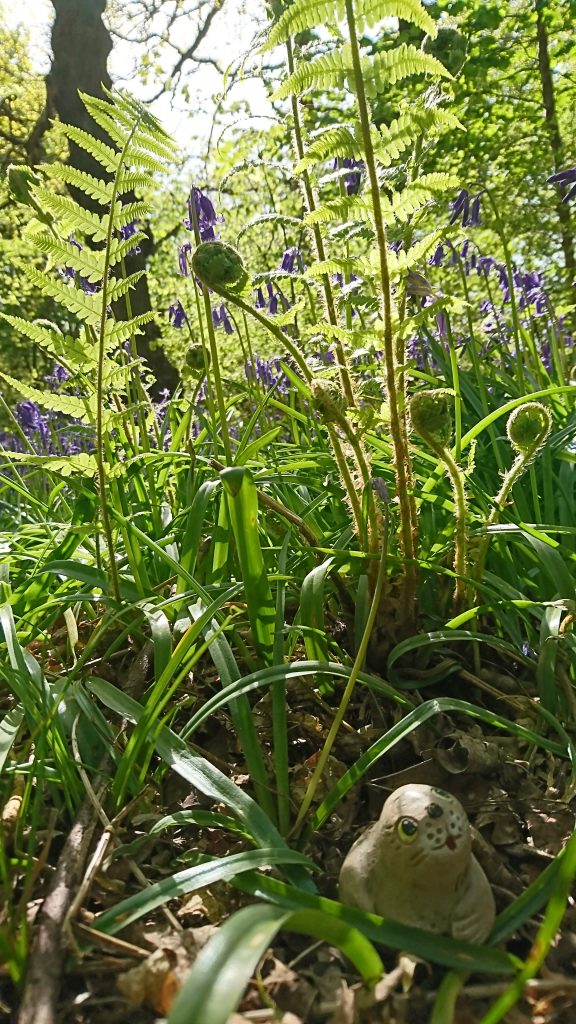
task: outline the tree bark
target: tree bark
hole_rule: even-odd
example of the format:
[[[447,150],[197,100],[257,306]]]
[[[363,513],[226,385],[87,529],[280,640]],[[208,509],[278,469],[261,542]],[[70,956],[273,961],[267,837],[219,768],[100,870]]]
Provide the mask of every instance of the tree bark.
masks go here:
[[[103,87],[111,88],[112,82],[107,69],[107,60],[112,48],[111,37],[102,19],[107,0],[51,0],[55,13],[51,36],[53,56],[51,68],[46,80],[48,114],[87,131],[110,144],[106,136],[90,117],[79,95],[79,91],[91,95],[104,97]],[[138,338],[138,348],[156,378],[156,386],[152,389],[157,395],[164,387],[173,391],[179,379],[178,372],[167,359],[162,349],[152,347],[161,335],[158,326],[153,322],[145,326],[143,335]],[[102,178],[102,167],[82,148],[70,141],[69,165]],[[130,294],[134,314],[149,310],[151,306],[147,278],[144,274]],[[129,272],[145,269],[147,260],[153,251],[152,237],[143,245],[141,253],[129,258]],[[102,212],[100,207],[83,193],[70,189],[75,199],[84,207]]]
[[[538,63],[545,120],[552,152],[554,172],[556,173],[563,169],[564,161],[564,147],[557,119],[553,78],[551,72],[547,29],[543,14],[546,0],[536,0]],[[576,271],[574,244],[569,206],[557,198],[557,211],[560,228],[561,242],[568,279],[568,283],[572,284]]]

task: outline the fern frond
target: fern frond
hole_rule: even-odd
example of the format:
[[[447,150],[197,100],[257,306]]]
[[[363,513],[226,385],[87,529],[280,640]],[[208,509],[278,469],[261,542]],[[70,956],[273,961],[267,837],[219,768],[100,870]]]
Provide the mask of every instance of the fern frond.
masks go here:
[[[149,191],[152,184],[150,176],[144,173],[133,171],[128,171],[122,170],[117,177],[117,194],[122,195],[128,192],[139,190]]]
[[[146,129],[150,135],[157,140],[163,142],[171,148],[175,148],[174,140],[158,119],[151,112],[149,108],[128,93],[122,90],[112,91],[104,88],[105,93],[113,104],[115,112],[119,118],[121,113],[131,123],[138,120],[141,128]]]
[[[96,139],[88,132],[74,126],[62,123],[59,127],[62,132],[72,141],[89,153],[109,174],[114,174],[118,166],[120,158],[120,154],[114,149],[101,141]]]
[[[56,194],[43,187],[35,187],[34,195],[42,209],[46,210],[62,223],[66,230],[71,229],[79,230],[84,234],[94,238],[95,242],[106,240],[107,232],[108,217],[106,213],[101,217],[97,214],[85,209],[69,196]]]
[[[393,17],[409,22],[422,30],[434,39],[437,35],[437,26],[434,20],[427,12],[420,0],[356,0],[355,7],[355,12],[357,20],[371,26],[384,18]]]
[[[133,273],[125,278],[116,279],[112,278],[109,280],[108,293],[108,300],[111,304],[127,293],[131,288],[135,287],[136,283],[145,274],[144,270]]]
[[[87,414],[87,402],[76,396],[60,394],[38,389],[0,371],[0,376],[5,382],[26,399],[34,402],[42,408],[69,416],[86,423],[90,423],[90,418]]]
[[[388,254],[388,261],[391,274],[398,276],[418,266],[436,246],[443,235],[443,229],[438,229],[412,245],[408,251],[400,250],[397,253],[390,250]]]
[[[304,271],[304,277],[309,278],[318,279],[325,275],[340,274],[351,274],[356,272],[359,268],[358,260],[353,258],[338,257],[334,257],[323,261],[318,261]]]
[[[147,311],[132,318],[126,321],[116,321],[108,320],[105,327],[106,349],[108,351],[112,348],[120,345],[134,335],[136,336],[142,334],[141,326],[155,319],[155,313],[151,311]]]
[[[77,474],[87,477],[95,477],[98,470],[96,457],[90,453],[82,452],[62,457],[50,456],[42,456],[10,451],[7,455],[11,461],[17,461],[28,465],[40,467],[45,472],[57,473],[66,478]]]
[[[70,312],[89,325],[95,326],[100,323],[102,302],[99,294],[85,294],[82,290],[67,285],[62,281],[30,266],[23,264],[22,271],[31,283],[44,294],[48,295],[58,301]]]
[[[247,231],[264,224],[280,224],[302,228],[302,221],[296,217],[278,213],[266,213],[253,218],[243,225],[237,236],[237,244]]]
[[[41,164],[40,168],[48,177],[65,183],[79,190],[102,205],[107,205],[111,202],[112,188],[112,183],[108,183],[85,172],[64,164]]]
[[[375,147],[375,155],[381,165],[387,167],[397,160],[404,151],[412,146],[415,141],[424,134],[432,129],[451,128],[463,129],[462,125],[455,116],[447,111],[423,108],[419,110],[406,112],[393,120],[389,126],[381,125],[380,130],[380,140]]]
[[[84,246],[80,252],[77,247],[71,243],[64,242],[57,239],[52,235],[47,233],[39,233],[28,236],[32,242],[42,253],[51,258],[52,262],[57,265],[71,267],[92,283],[96,283],[102,280],[104,269],[105,254],[101,252],[94,252]]]
[[[317,25],[336,24],[345,17],[345,6],[342,0],[294,0],[284,11],[278,21],[270,30],[267,41],[262,48],[264,52],[283,42],[287,41],[291,36],[305,31]]]
[[[163,138],[158,130],[160,126],[158,122],[155,123],[155,131],[151,132],[149,124],[144,118],[145,108],[138,104],[130,111],[123,109],[118,95],[114,94],[111,102],[79,92],[80,97],[94,121],[98,124],[122,150],[129,141],[140,146],[168,162],[174,158],[175,145],[162,129]],[[171,145],[166,144],[168,139]]]
[[[306,215],[304,219],[307,225],[326,223],[337,221],[361,220],[370,221],[372,214],[372,206],[369,200],[360,195],[341,197],[328,201]]]
[[[0,313],[2,318],[19,333],[41,347],[58,361],[64,360],[69,366],[87,371],[98,365],[93,344],[81,338],[77,338],[63,334],[56,330],[34,322],[30,322],[21,317]]]
[[[142,220],[143,218],[147,217],[150,212],[150,207],[148,203],[140,201],[136,201],[122,206],[120,204],[115,208],[113,221],[114,227],[118,229],[136,221]]]
[[[368,97],[374,98],[390,85],[416,74],[429,74],[435,77],[443,77],[452,78],[451,74],[435,57],[422,51],[411,45],[403,43],[395,48],[381,52],[372,57],[365,56],[361,58],[362,72]]]
[[[144,168],[152,172],[163,174],[166,170],[165,165],[162,161],[145,150],[141,148],[137,148],[131,146],[127,155],[127,159],[130,164],[137,168]]]
[[[354,157],[361,154],[363,150],[362,145],[354,130],[359,124],[359,121],[354,124],[333,125],[324,129],[314,137],[307,146],[305,157],[294,167],[294,173],[299,174],[306,170],[314,164],[330,158],[343,157]]]
[[[300,61],[295,70],[275,92],[271,100],[281,100],[293,94],[300,94],[313,87],[320,90],[342,86],[348,75],[352,74],[352,60],[349,44],[344,44],[341,49],[319,57],[311,61]]]
[[[141,231],[137,231],[127,239],[112,238],[110,248],[110,267],[114,267],[119,262],[134,248],[147,239],[147,235]]]

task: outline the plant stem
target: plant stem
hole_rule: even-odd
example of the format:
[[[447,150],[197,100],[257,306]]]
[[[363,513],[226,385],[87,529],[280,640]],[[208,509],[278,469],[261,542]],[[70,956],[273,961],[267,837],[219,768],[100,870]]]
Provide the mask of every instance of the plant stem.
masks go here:
[[[349,405],[356,405],[351,379],[348,371],[346,358],[342,343],[339,338],[334,338],[334,344],[338,359],[340,377],[343,391]],[[292,94],[291,104],[294,132],[295,149],[299,161],[304,159],[305,153],[298,97]],[[322,284],[328,321],[333,326],[337,326],[338,322],[331,282],[328,274],[323,274],[322,279]],[[308,171],[304,170],[301,175],[306,208],[309,214],[316,209],[316,200]],[[318,260],[322,262],[326,260],[326,252],[321,230],[319,225],[315,224],[311,228]],[[289,76],[294,73],[294,58],[291,40],[287,40],[287,59]]]
[[[354,690],[358,676],[363,666],[379,606],[386,573],[387,557],[387,549],[384,543],[382,550],[376,582],[371,604],[363,634],[345,690],[309,783],[292,830],[291,835],[299,832],[307,815],[319,784]]]
[[[387,254],[387,242],[383,218],[376,164],[370,131],[371,125],[365,90],[352,0],[346,0],[346,13],[352,57],[356,97],[361,126],[365,162],[369,178],[374,217],[374,224],[379,257],[379,266],[382,316],[384,327],[384,355],[387,396],[390,412],[390,426],[393,444],[397,489],[397,497],[400,509],[400,530],[403,553],[406,559],[405,577],[404,610],[409,622],[413,619],[416,587],[416,563],[417,527],[415,501],[412,491],[412,470],[407,438],[405,402],[397,389],[397,370],[394,346],[392,319],[392,296]]]

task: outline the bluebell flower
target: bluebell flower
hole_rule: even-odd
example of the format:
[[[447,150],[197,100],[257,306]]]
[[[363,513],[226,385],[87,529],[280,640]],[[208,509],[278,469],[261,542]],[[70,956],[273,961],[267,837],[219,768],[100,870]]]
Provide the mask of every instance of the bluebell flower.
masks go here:
[[[192,252],[192,245],[190,242],[186,242],[180,247],[178,260],[180,273],[184,276],[188,277],[190,275],[190,271],[187,258],[188,254]]]
[[[69,238],[69,242],[79,250],[77,251],[82,251],[83,248],[81,244],[77,242],[73,233],[70,233]]]
[[[137,231],[137,222],[133,220],[119,229],[120,236],[122,240],[126,240],[132,237]],[[138,255],[141,251],[141,247],[137,245],[129,250],[129,255]]]
[[[274,358],[269,360],[261,358],[260,356],[255,356],[253,360],[249,360],[245,363],[244,372],[247,380],[261,385],[267,388],[273,388],[281,394],[287,395],[290,388],[290,383],[281,364],[280,359]]]
[[[44,444],[47,444],[50,436],[47,418],[43,415],[39,407],[32,400],[26,400],[17,404],[15,414],[17,421],[24,432],[28,436],[38,434]]]
[[[438,267],[442,266],[443,261],[445,257],[445,246],[443,243],[439,243],[436,248],[432,256],[428,261],[429,265],[433,266]]]
[[[275,291],[271,282],[266,282],[266,289],[268,298],[266,300],[263,293],[262,287],[257,288],[256,296],[255,307],[262,309],[267,308],[270,315],[275,315],[278,311],[281,296],[279,291]],[[289,303],[283,299],[283,305],[287,310],[289,307]]]
[[[450,203],[451,213],[449,221],[450,225],[454,224],[460,219],[463,227],[473,227],[481,225],[480,210],[480,200],[482,192],[478,193],[472,200],[467,189],[463,187],[455,200]]]
[[[212,318],[215,329],[223,325],[226,334],[230,336],[234,331],[233,325],[230,319],[226,306],[222,303],[218,310],[212,308]]]
[[[101,284],[96,282],[90,282],[86,277],[80,276],[79,281],[80,279],[81,288],[85,294],[95,294],[100,290]]]
[[[296,264],[301,272],[304,268],[302,256],[300,249],[293,245],[284,252],[280,266],[280,270],[293,274]]]
[[[562,202],[566,203],[576,196],[576,166],[554,174],[547,179],[548,184],[558,185],[561,188],[569,188],[564,196]]]
[[[47,375],[44,379],[46,383],[48,383],[52,390],[57,391],[61,386],[64,383],[69,379],[70,375],[68,371],[65,367],[58,364],[55,364],[51,375]]]
[[[192,203],[196,214],[201,241],[210,241],[215,240],[218,236],[213,227],[223,218],[218,218],[211,200],[199,189],[194,185],[191,190],[188,205],[189,216],[184,222],[187,229],[192,229],[193,225],[193,220]]]
[[[180,329],[187,320],[187,316],[181,302],[177,300],[168,307],[168,321],[175,328]]]
[[[351,196],[357,194],[360,188],[361,182],[361,177],[365,166],[363,161],[359,161],[352,157],[346,157],[340,160],[337,157],[334,162],[334,170],[338,170],[341,167],[346,169],[348,173],[344,174],[344,184],[347,195]]]

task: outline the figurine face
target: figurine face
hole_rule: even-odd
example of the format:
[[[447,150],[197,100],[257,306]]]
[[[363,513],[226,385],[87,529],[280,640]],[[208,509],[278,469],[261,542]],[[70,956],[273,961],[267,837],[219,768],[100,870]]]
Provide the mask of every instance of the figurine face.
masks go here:
[[[406,785],[395,791],[386,801],[380,819],[382,830],[380,840],[381,844],[405,859],[415,868],[424,859],[429,866],[431,856],[436,866],[443,864],[456,868],[470,853],[470,839],[468,818],[458,800],[441,789],[423,785]]]

